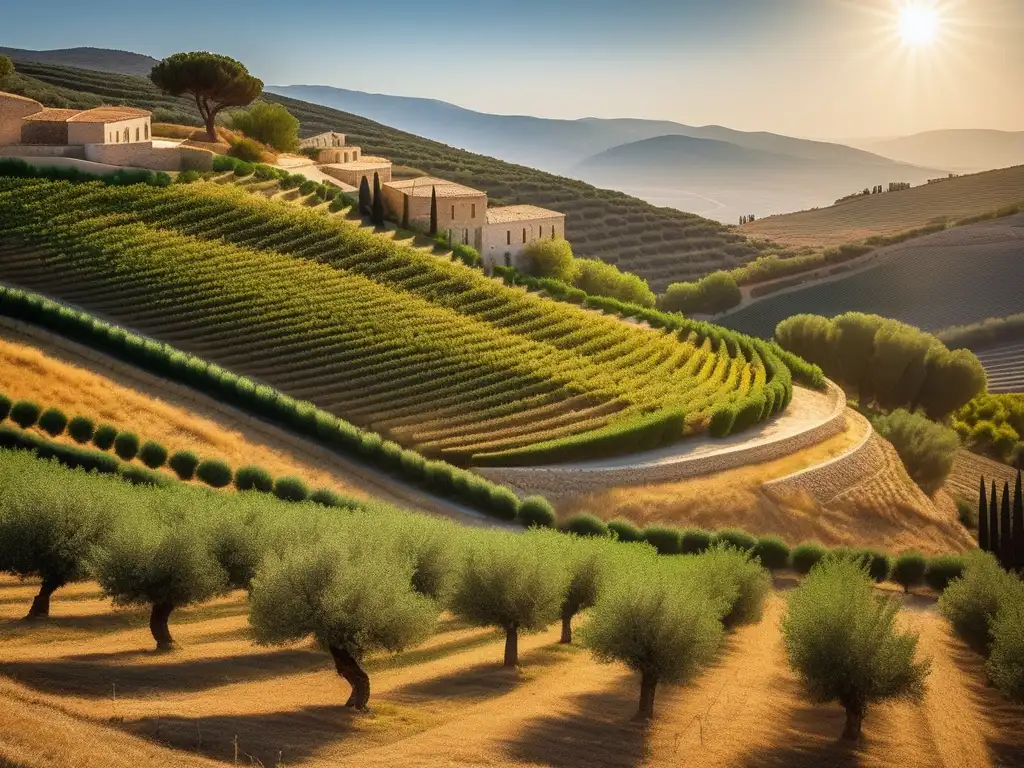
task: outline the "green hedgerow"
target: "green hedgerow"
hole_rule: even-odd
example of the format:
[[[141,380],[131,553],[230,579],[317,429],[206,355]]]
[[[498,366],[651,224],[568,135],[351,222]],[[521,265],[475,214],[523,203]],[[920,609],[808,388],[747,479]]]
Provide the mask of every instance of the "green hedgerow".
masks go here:
[[[661,526],[649,526],[643,530],[645,541],[650,544],[657,550],[658,554],[665,555],[672,555],[681,553],[680,532],[673,528]]]
[[[616,519],[606,523],[610,534],[614,534],[618,541],[629,543],[645,541],[643,531],[629,521],[620,519]]]
[[[585,513],[579,513],[570,517],[564,528],[569,532],[580,536],[589,537],[600,537],[607,536],[609,532],[607,525],[597,517],[591,514]]]
[[[977,552],[966,561],[962,576],[950,582],[939,598],[938,606],[941,613],[949,620],[957,634],[976,650],[987,654],[991,644],[991,628],[1005,598],[1017,580],[1001,568],[995,557],[990,554]]]
[[[309,501],[326,507],[335,508],[351,508],[359,505],[358,503],[351,499],[335,492],[329,489],[319,489],[312,492],[309,496]]]
[[[965,565],[963,557],[951,555],[946,555],[933,558],[929,561],[925,576],[925,583],[935,591],[940,593],[944,592],[951,582],[963,575]]]
[[[129,461],[135,458],[138,453],[140,447],[140,443],[138,435],[131,431],[118,432],[114,442],[114,451],[122,460]]]
[[[23,429],[27,429],[37,423],[42,411],[41,406],[32,401],[26,401],[22,400],[14,403],[10,411],[10,419]]]
[[[927,560],[921,553],[914,551],[901,554],[896,560],[892,570],[891,577],[893,581],[903,587],[905,593],[909,593],[911,589],[924,583],[925,576],[927,569]]]
[[[12,405],[12,401],[4,395],[0,394],[0,421],[4,421],[10,413]]]
[[[483,489],[487,492],[489,499],[489,507],[493,515],[501,519],[510,521],[515,520],[519,506],[519,499],[511,490],[499,486],[492,488],[483,485]]]
[[[248,465],[240,468],[235,472],[234,481],[235,487],[240,491],[254,490],[266,493],[270,493],[274,488],[274,480],[268,471],[258,466],[252,465]]]
[[[230,466],[221,460],[213,459],[201,461],[196,469],[196,477],[202,482],[214,488],[222,488],[227,486],[232,482],[233,474]]]
[[[95,432],[95,423],[90,419],[83,416],[75,416],[69,421],[67,430],[72,439],[79,444],[87,444],[92,440]]]
[[[154,441],[146,441],[142,446],[139,452],[139,457],[142,462],[151,469],[157,469],[163,466],[167,462],[168,452],[164,446]]]
[[[63,411],[54,407],[46,409],[40,416],[38,424],[41,429],[53,437],[57,437],[65,431],[69,420]]]
[[[516,519],[524,528],[539,527],[550,528],[554,527],[556,519],[554,507],[544,498],[539,496],[532,496],[523,500],[520,504]]]
[[[828,550],[823,546],[814,542],[806,542],[800,544],[792,550],[791,556],[792,566],[795,571],[802,574],[807,574],[828,554]]]
[[[306,500],[310,494],[310,490],[304,481],[297,477],[291,476],[287,476],[278,479],[274,482],[273,491],[274,495],[278,498],[287,501],[297,502]]]
[[[716,533],[714,538],[717,543],[725,544],[739,550],[748,552],[753,550],[757,544],[757,539],[753,536],[741,530],[735,529],[724,529]]]
[[[101,424],[95,431],[92,438],[92,443],[99,449],[104,451],[109,450],[113,445],[119,431],[113,425],[107,424]]]
[[[790,563],[790,548],[780,538],[770,536],[759,538],[751,554],[759,560],[764,567],[770,570],[782,570],[788,567]]]
[[[169,464],[171,468],[181,480],[186,481],[193,479],[200,461],[199,457],[194,452],[185,450],[176,452],[170,457]]]
[[[712,545],[714,537],[710,532],[699,529],[687,529],[682,532],[680,539],[680,552],[683,554],[699,554],[708,550]]]

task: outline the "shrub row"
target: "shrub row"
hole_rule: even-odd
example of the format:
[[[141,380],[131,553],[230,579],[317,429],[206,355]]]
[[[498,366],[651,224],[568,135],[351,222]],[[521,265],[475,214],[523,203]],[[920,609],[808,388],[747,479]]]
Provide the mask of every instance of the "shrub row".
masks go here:
[[[113,356],[169,380],[182,383],[318,442],[328,448],[443,496],[504,520],[514,520],[520,503],[509,489],[490,482],[472,473],[441,461],[427,461],[423,456],[384,439],[380,435],[362,430],[304,401],[298,401],[269,387],[231,373],[220,367],[161,343],[135,335],[120,327],[108,323],[30,292],[0,286],[0,314],[34,324]]]
[[[100,181],[113,186],[124,186],[138,184],[160,187],[169,186],[172,182],[172,178],[168,173],[134,169],[122,169],[109,174],[93,174],[71,167],[37,167],[17,158],[2,158],[0,162],[0,176],[20,178],[37,178],[50,180],[75,182]]]

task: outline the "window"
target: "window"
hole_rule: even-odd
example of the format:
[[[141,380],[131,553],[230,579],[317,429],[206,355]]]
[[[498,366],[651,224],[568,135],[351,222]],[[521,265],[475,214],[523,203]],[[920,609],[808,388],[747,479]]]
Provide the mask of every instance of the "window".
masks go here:
[[[130,141],[130,132],[128,128],[127,127],[124,129],[123,140],[126,143]]]
[[[474,219],[476,218],[476,204],[472,204],[471,207],[471,218]]]
[[[135,140],[136,142],[140,141],[140,130],[137,126],[135,132]]]
[[[451,218],[454,222],[455,218],[455,205],[451,205]]]
[[[507,231],[507,240],[506,244],[509,245],[511,244],[511,230]]]
[[[525,227],[524,227],[522,231],[522,242],[525,244],[527,241],[527,231]]]
[[[144,126],[144,136],[147,141],[150,137],[149,132],[149,125],[147,122]]]
[[[468,245],[469,241],[469,231],[470,230],[466,229],[464,230],[463,243],[464,245]]]

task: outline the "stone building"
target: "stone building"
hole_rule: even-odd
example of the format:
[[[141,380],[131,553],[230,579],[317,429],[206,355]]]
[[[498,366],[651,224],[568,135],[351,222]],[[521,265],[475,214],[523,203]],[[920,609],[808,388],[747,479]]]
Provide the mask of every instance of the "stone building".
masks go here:
[[[347,164],[360,161],[361,149],[355,146],[348,146],[346,142],[346,134],[330,131],[307,138],[300,141],[300,149],[314,149],[319,150],[316,160],[319,164]]]
[[[481,246],[483,228],[486,220],[487,202],[487,193],[443,179],[428,177],[391,181],[383,186],[385,204],[390,217],[399,222],[403,221],[407,205],[409,223],[429,228],[432,190],[436,190],[438,231],[449,237],[452,242],[469,245],[479,250]]]
[[[487,209],[482,236],[482,243],[479,249],[487,270],[499,265],[522,268],[522,254],[528,244],[541,239],[565,239],[565,214],[531,205],[514,205]]]
[[[314,148],[319,149],[346,147],[346,135],[338,132],[329,131],[301,140],[299,145],[301,149],[310,149]]]
[[[390,161],[380,158],[365,156],[359,161],[344,163],[332,163],[320,166],[320,170],[330,176],[358,189],[364,176],[372,190],[374,174],[376,173],[382,185],[392,179],[392,165]]]

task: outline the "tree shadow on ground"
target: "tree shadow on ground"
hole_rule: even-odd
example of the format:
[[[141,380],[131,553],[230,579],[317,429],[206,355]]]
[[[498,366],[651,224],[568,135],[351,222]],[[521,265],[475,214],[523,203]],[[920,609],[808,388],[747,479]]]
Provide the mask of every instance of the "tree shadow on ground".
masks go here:
[[[154,651],[138,652],[134,651],[65,657],[52,662],[0,662],[0,673],[36,690],[54,694],[69,694],[93,698],[110,697],[113,684],[117,686],[118,694],[128,697],[150,694],[195,692],[239,682],[249,682],[277,675],[320,671],[330,666],[330,658],[318,651],[289,649],[268,653],[242,654],[211,659],[175,658],[175,653],[159,654]],[[128,665],[118,663],[131,656],[149,656],[168,660],[160,663]]]
[[[647,758],[645,726],[631,720],[637,709],[637,684],[633,675],[625,673],[604,690],[572,696],[563,711],[526,722],[517,735],[502,746],[509,760],[558,768],[582,768],[592,766],[607,766],[611,768],[630,768],[644,764]]]
[[[205,755],[232,764],[237,742],[239,763],[269,766],[292,765],[311,758],[324,747],[350,736],[358,727],[361,720],[373,716],[356,712],[339,704],[331,706],[312,706],[296,710],[253,714],[223,715],[199,717],[156,717],[139,719],[119,724],[125,731],[171,748]]]
[[[996,766],[1024,766],[1024,706],[1012,703],[997,689],[989,684],[984,657],[972,650],[960,640],[950,637],[947,642],[948,655],[964,677],[964,682],[969,694],[975,702],[979,713],[986,718],[990,727],[986,738],[991,754],[992,763]]]
[[[149,610],[110,610],[105,612],[82,615],[54,615],[33,621],[25,621],[21,618],[0,620],[0,637],[22,637],[32,632],[73,631],[109,633],[133,629],[148,629]],[[175,628],[199,622],[243,615],[245,608],[229,603],[180,610],[173,613],[170,622],[171,634],[175,635]]]
[[[496,650],[495,661],[462,668],[450,673],[400,687],[389,695],[389,699],[401,701],[452,699],[468,702],[498,697],[508,693],[523,682],[529,680],[534,671],[556,664],[565,659],[567,654],[574,651],[555,645],[533,649],[520,655],[520,668],[508,669],[502,666],[500,660],[501,650]]]

